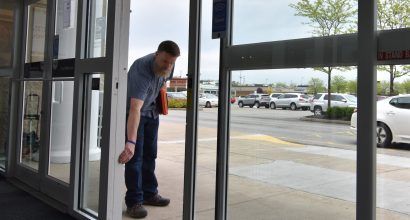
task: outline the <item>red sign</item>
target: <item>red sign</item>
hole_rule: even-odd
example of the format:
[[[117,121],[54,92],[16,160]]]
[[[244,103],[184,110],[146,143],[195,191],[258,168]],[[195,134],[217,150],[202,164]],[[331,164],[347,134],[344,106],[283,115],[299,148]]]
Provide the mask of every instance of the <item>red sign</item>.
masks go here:
[[[187,78],[174,78],[170,80],[170,87],[182,87],[186,88],[187,86]]]
[[[410,59],[410,50],[397,50],[395,51],[382,51],[378,52],[377,57],[378,60],[395,60],[406,59]]]

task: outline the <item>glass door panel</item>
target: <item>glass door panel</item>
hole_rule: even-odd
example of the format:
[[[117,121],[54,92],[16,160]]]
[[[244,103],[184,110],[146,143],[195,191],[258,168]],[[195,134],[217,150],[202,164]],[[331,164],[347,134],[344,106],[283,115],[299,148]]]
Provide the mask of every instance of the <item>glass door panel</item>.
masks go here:
[[[345,1],[337,3],[330,1],[251,1],[235,0],[232,9],[232,44],[237,45],[234,50],[243,56],[226,66],[234,70],[231,76],[231,92],[236,95],[236,103],[231,106],[230,118],[229,163],[227,213],[229,219],[354,219],[356,215],[356,171],[357,157],[356,134],[350,127],[350,118],[357,106],[357,69],[350,63],[345,63],[338,55],[344,52],[346,48],[357,47],[352,43],[337,46],[339,35],[357,32],[357,1]],[[261,42],[269,42],[274,48],[259,48]],[[325,48],[321,47],[329,37],[335,39]],[[240,45],[252,43],[256,45]]]
[[[69,183],[71,162],[71,147],[73,111],[74,93],[74,81],[59,81],[59,77],[74,77],[75,62],[74,61],[75,54],[77,18],[77,6],[78,4],[76,0],[57,0],[55,6],[55,26],[53,42],[53,65],[52,76],[55,81],[52,82],[52,95],[50,98],[51,111],[50,128],[50,144],[49,149],[48,172],[47,174],[64,182]]]
[[[20,163],[25,165],[37,171],[39,167],[39,158],[41,138],[41,134],[40,130],[41,126],[41,110],[43,81],[26,81],[24,83],[24,87],[22,125],[21,139],[20,152]]]
[[[219,52],[220,40],[216,40],[210,39],[212,27],[212,15],[209,13],[202,13],[202,22],[201,26],[202,30],[200,40],[201,48],[207,48],[200,51],[200,63],[199,90],[199,98],[198,103],[201,110],[198,111],[197,132],[197,159],[196,163],[197,167],[196,178],[195,215],[195,219],[203,220],[210,219],[214,219],[215,213],[216,174],[217,154],[218,109],[220,107],[214,103],[219,101],[218,97],[213,98],[216,102],[207,106],[207,101],[212,100],[204,97],[209,94],[218,96],[219,87],[218,73],[219,67]],[[202,1],[202,8],[203,12],[212,11],[212,1]]]
[[[82,148],[82,154],[83,154],[81,171],[83,179],[81,189],[81,208],[93,215],[98,216],[99,198],[100,167],[101,149],[101,140],[102,118],[104,94],[104,74],[90,74],[86,76],[83,119],[84,119],[83,128],[84,140]]]
[[[28,9],[27,20],[27,30],[26,53],[25,62],[30,63],[44,61],[45,43],[46,27],[47,5],[47,0],[41,0],[29,5],[27,8]]]
[[[70,174],[71,148],[73,107],[74,81],[54,81],[52,84],[52,97],[50,135],[49,164],[48,175],[58,179],[69,184]]]
[[[233,71],[231,91],[237,96],[236,102],[231,105],[229,161],[228,212],[229,219],[354,219],[356,202],[356,135],[350,128],[350,116],[357,104],[355,87],[347,87],[348,83],[355,84],[357,75],[355,69],[343,72],[334,68],[331,95],[331,108],[328,108],[327,96],[327,75],[311,69],[285,69]],[[318,109],[316,115],[314,109]]]

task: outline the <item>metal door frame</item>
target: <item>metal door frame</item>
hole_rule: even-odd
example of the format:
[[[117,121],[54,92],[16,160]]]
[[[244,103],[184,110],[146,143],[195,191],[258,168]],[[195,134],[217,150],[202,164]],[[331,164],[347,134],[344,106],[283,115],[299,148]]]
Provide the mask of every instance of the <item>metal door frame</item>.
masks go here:
[[[74,95],[70,184],[65,184],[50,177],[46,171],[48,154],[44,143],[49,144],[49,127],[50,101],[43,101],[43,111],[41,126],[43,136],[41,140],[42,153],[39,165],[38,173],[33,172],[18,164],[19,156],[20,138],[18,134],[22,130],[21,117],[23,109],[21,97],[23,93],[22,85],[24,81],[40,80],[44,82],[43,91],[43,100],[49,100],[52,80],[52,58],[53,40],[47,40],[54,36],[55,1],[48,0],[47,5],[44,70],[46,74],[40,79],[23,79],[23,73],[25,60],[27,21],[27,5],[33,1],[21,1],[16,8],[15,31],[17,38],[14,49],[12,89],[10,130],[9,143],[9,164],[7,168],[7,175],[19,183],[24,188],[30,191],[34,190],[34,194],[46,201],[50,202],[79,219],[90,219],[94,218],[79,207],[80,196],[80,166],[82,135],[82,113],[83,105],[82,101],[85,75],[89,73],[104,73],[105,77],[104,98],[105,107],[103,113],[103,145],[101,155],[99,210],[99,218],[118,219],[122,214],[122,198],[116,191],[124,185],[119,176],[123,176],[123,170],[122,165],[118,164],[116,158],[122,150],[123,138],[123,129],[125,125],[125,109],[126,81],[128,49],[128,37],[130,0],[121,1],[107,0],[108,9],[107,14],[106,50],[105,57],[91,58],[86,57],[87,36],[88,0],[77,0],[77,31],[76,36],[75,77],[68,80],[74,80]]]

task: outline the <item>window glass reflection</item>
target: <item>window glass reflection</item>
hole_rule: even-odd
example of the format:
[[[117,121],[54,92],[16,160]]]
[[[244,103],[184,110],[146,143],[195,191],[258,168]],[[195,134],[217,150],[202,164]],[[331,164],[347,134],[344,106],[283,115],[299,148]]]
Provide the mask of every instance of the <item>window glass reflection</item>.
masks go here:
[[[47,8],[47,0],[42,0],[28,6],[27,34],[26,51],[26,55],[25,62],[28,63],[44,61],[45,43],[46,20]]]
[[[93,0],[89,1],[91,10],[90,11],[89,30],[89,37],[88,42],[89,40],[88,56],[89,58],[104,57],[106,52],[106,38],[107,18],[107,14],[108,0]]]
[[[74,58],[75,54],[77,18],[77,0],[57,0],[56,3],[56,14],[55,29],[55,33],[53,41],[53,59],[61,59]]]
[[[74,81],[54,81],[52,84],[52,94],[51,113],[50,136],[49,168],[49,175],[69,184],[70,174],[71,148],[73,107]]]
[[[23,117],[22,115],[23,123],[21,140],[20,157],[20,163],[21,163],[36,170],[38,170],[39,153],[41,141],[41,110],[43,81],[25,81],[24,84],[23,109]]]
[[[82,150],[83,157],[82,176],[84,177],[81,188],[82,195],[81,200],[81,208],[98,217],[100,176],[101,140],[102,118],[103,111],[104,87],[104,74],[90,74],[86,76],[86,83],[84,101],[84,115],[83,115],[85,122],[83,129],[83,134],[85,135]]]

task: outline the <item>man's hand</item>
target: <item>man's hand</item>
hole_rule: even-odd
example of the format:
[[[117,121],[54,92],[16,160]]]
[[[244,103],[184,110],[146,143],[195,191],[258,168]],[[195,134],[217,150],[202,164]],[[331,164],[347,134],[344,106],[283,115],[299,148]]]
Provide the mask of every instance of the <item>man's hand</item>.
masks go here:
[[[125,145],[123,152],[120,155],[118,159],[118,162],[122,164],[124,164],[128,162],[133,156],[135,151],[135,145],[131,143],[127,142]]]

